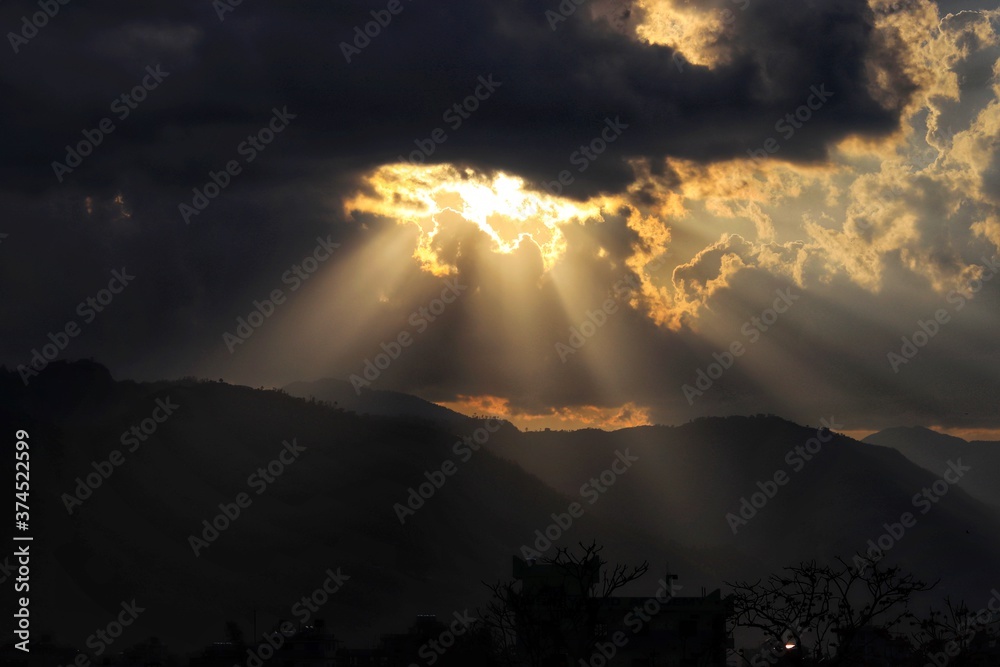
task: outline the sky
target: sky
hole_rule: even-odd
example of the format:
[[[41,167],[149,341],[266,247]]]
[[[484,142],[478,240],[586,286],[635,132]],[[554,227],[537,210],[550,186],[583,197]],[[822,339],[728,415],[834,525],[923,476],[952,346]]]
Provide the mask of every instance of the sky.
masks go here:
[[[995,400],[1000,356],[1000,127],[1000,10],[991,2],[846,0],[583,0],[300,2],[288,6],[226,0],[181,1],[158,7],[101,0],[63,5],[14,1],[0,8],[7,44],[0,60],[4,145],[0,155],[1,362],[29,382],[50,358],[94,358],[120,379],[203,377],[262,387],[332,376],[365,388],[406,391],[464,412],[502,415],[522,428],[618,428],[649,423],[678,424],[707,415],[772,413],[808,425],[833,416],[844,432],[861,433],[898,425],[926,425],[969,437],[1000,437]]]

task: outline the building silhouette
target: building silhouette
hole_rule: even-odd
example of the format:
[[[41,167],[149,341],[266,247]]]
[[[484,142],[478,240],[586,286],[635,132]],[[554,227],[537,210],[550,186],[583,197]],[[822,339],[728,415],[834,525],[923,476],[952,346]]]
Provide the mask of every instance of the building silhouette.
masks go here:
[[[726,622],[731,610],[729,602],[718,589],[698,596],[679,596],[671,594],[670,582],[676,577],[667,576],[661,580],[659,590],[646,597],[606,596],[594,595],[601,583],[602,563],[596,556],[570,570],[560,564],[529,562],[515,556],[513,560],[513,577],[521,583],[522,606],[516,626],[522,632],[516,641],[518,655],[549,665],[601,664],[605,663],[643,667],[712,665],[721,667],[726,665],[727,651],[734,646]],[[539,646],[527,646],[537,638],[543,638]]]

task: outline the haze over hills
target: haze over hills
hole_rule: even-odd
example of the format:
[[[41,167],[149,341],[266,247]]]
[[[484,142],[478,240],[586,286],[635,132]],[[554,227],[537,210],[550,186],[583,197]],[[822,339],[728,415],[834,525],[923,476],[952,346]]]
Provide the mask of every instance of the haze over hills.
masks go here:
[[[593,430],[564,433],[533,432],[502,440],[497,451],[566,495],[603,466],[612,451],[628,448],[640,459],[629,479],[607,493],[597,509],[611,516],[627,516],[632,524],[654,534],[674,536],[688,547],[699,550],[707,566],[720,578],[753,577],[799,560],[851,555],[886,533],[885,523],[898,523],[903,512],[915,514],[916,524],[890,547],[887,558],[932,580],[943,575],[942,590],[978,595],[988,583],[1000,550],[998,513],[970,495],[965,488],[966,482],[996,479],[997,468],[977,468],[965,474],[938,499],[913,498],[940,479],[948,464],[926,471],[895,451],[878,448],[835,434],[812,455],[806,443],[821,433],[814,427],[805,427],[771,416],[702,419],[679,427],[653,426],[610,432]],[[775,493],[744,523],[726,515],[740,517],[742,501],[769,489]],[[785,484],[771,484],[782,471]]]
[[[248,632],[253,608],[262,629],[280,619],[301,620],[292,613],[294,603],[323,584],[326,570],[340,568],[352,578],[318,614],[361,647],[381,633],[405,629],[417,613],[449,614],[485,603],[488,594],[481,582],[510,577],[511,557],[569,501],[518,467],[491,454],[489,441],[478,451],[455,447],[460,435],[472,435],[484,422],[473,422],[462,432],[411,419],[362,416],[277,392],[210,382],[115,382],[104,368],[87,363],[53,364],[26,389],[15,373],[0,373],[0,409],[3,421],[31,431],[36,470],[34,521],[53,537],[36,547],[37,587],[32,601],[46,628],[69,644],[81,647],[97,619],[111,618],[122,601],[134,599],[147,610],[137,623],[136,640],[155,634],[176,649],[192,649],[223,638],[226,620],[239,621]],[[612,558],[643,557],[673,563],[695,582],[699,568],[677,547],[591,513],[577,522],[565,545],[601,536]],[[409,490],[422,484],[448,460],[458,469],[403,525],[394,505],[407,503]],[[211,520],[242,492],[253,502],[195,557],[189,537],[203,535],[203,520]],[[115,450],[121,451],[125,460],[69,515],[63,494],[69,494]],[[179,406],[133,453],[121,445],[122,434],[152,414],[159,401]],[[248,483],[254,472],[277,458],[291,440],[306,449],[259,493],[260,477]],[[517,435],[512,426],[502,425],[499,431]]]
[[[294,602],[323,584],[326,571],[340,569],[351,578],[320,612],[339,633],[363,643],[381,633],[404,629],[416,613],[448,614],[485,603],[483,582],[509,577],[511,561],[575,501],[585,512],[553,540],[558,547],[600,539],[611,560],[654,564],[640,590],[650,590],[666,565],[692,593],[736,578],[761,576],[802,559],[825,559],[865,549],[907,510],[918,518],[886,556],[929,580],[945,577],[935,595],[950,593],[976,603],[989,592],[1000,547],[998,514],[966,494],[964,478],[923,515],[911,498],[939,478],[896,452],[833,435],[808,460],[796,448],[825,433],[771,416],[702,419],[679,427],[655,426],[615,431],[523,432],[503,423],[476,452],[455,444],[487,423],[465,418],[466,429],[410,418],[360,415],[275,391],[197,381],[142,383],[115,381],[102,366],[85,363],[54,363],[26,388],[14,372],[0,374],[2,420],[31,431],[38,476],[33,493],[49,541],[36,545],[38,615],[66,643],[80,646],[99,619],[110,618],[123,600],[135,599],[147,609],[135,628],[136,641],[155,634],[177,649],[189,650],[221,638],[228,619],[248,625],[253,608],[262,627],[293,615]],[[242,492],[252,502],[195,556],[190,539]],[[457,470],[402,524],[396,507],[449,460]],[[69,514],[66,497],[117,449],[125,459]],[[123,434],[163,404],[177,406],[133,452],[125,451]],[[250,479],[288,448],[288,441],[306,448],[266,485]],[[739,515],[741,500],[762,492],[758,482],[775,492],[734,534],[728,514]],[[780,469],[788,475],[784,484],[767,485]]]
[[[864,438],[864,442],[897,450],[916,464],[932,472],[948,467],[948,462],[961,458],[964,464],[974,468],[963,485],[967,493],[1000,510],[1000,487],[997,477],[1000,466],[1000,442],[984,441],[969,441],[922,427],[897,427],[883,430]]]
[[[804,667],[1000,665],[1000,148],[1000,0],[742,0],[228,1],[8,0],[0,8],[12,54],[0,60],[7,138],[0,156],[0,285],[0,403],[10,539],[0,550],[0,664],[93,667],[559,667],[791,664]],[[111,651],[97,651],[89,638],[121,625]],[[966,623],[951,602],[997,612]],[[250,650],[282,621],[283,645]],[[143,609],[135,624],[118,621],[124,606]],[[913,423],[996,444],[947,438]],[[897,624],[892,607],[920,615]]]
[[[375,390],[364,388],[357,390],[347,381],[331,378],[326,378],[317,381],[292,383],[282,388],[290,395],[305,398],[314,398],[356,413],[381,416],[409,417],[429,420],[466,428],[473,425],[469,417],[441,406],[412,395],[388,390]]]

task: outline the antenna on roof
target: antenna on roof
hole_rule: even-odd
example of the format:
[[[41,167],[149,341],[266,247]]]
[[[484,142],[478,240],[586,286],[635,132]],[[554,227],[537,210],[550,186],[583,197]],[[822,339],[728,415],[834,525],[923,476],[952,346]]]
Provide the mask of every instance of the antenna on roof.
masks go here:
[[[668,599],[672,599],[674,596],[674,587],[672,581],[679,579],[678,575],[674,575],[670,573],[669,563],[665,562],[665,571],[663,583],[666,587],[665,595]]]

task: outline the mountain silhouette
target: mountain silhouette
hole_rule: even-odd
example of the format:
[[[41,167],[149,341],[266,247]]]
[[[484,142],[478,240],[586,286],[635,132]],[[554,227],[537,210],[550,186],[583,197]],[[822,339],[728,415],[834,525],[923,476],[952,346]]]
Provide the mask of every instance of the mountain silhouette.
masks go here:
[[[407,627],[416,614],[448,615],[483,604],[488,596],[481,582],[511,577],[511,557],[541,543],[544,556],[595,538],[607,545],[608,560],[634,563],[648,559],[658,577],[669,567],[689,594],[735,578],[764,576],[802,558],[828,558],[864,550],[907,510],[918,517],[885,556],[928,579],[943,578],[936,595],[951,594],[974,602],[990,588],[1000,545],[998,512],[969,495],[964,478],[924,515],[913,507],[911,496],[938,480],[942,471],[923,469],[895,451],[772,417],[706,418],[679,427],[651,426],[615,431],[521,432],[509,424],[454,417],[400,400],[404,416],[362,414],[285,393],[193,379],[150,383],[116,381],[98,363],[53,363],[26,387],[14,371],[0,372],[0,415],[5,423],[31,432],[33,521],[45,539],[34,543],[32,595],[39,630],[83,651],[86,638],[132,600],[145,609],[123,643],[157,636],[174,650],[191,650],[223,637],[227,620],[250,630],[255,611],[260,632],[282,619],[295,621],[295,603],[322,586],[328,572],[341,571],[351,579],[315,614],[354,646],[364,646],[382,633]],[[789,479],[734,533],[728,518],[782,469]],[[252,501],[210,541],[205,531],[242,493]],[[796,472],[788,454],[821,433],[828,441]],[[573,502],[585,511],[545,546],[544,533],[564,518]],[[260,473],[291,447],[304,448],[264,485]],[[414,512],[400,512],[411,495],[441,482]],[[462,438],[485,434],[494,429],[476,452]],[[623,594],[647,595],[651,580]],[[192,537],[205,539],[196,557]],[[136,445],[133,426],[146,436]],[[440,473],[450,461],[453,474]]]
[[[977,472],[996,481],[997,468],[973,468],[937,501],[913,498],[941,478],[948,463],[925,470],[896,451],[872,446],[832,432],[809,461],[795,449],[818,435],[817,426],[801,426],[773,416],[704,418],[679,427],[651,426],[614,431],[532,432],[501,440],[499,452],[562,493],[569,494],[584,480],[603,469],[613,452],[627,449],[639,459],[628,479],[612,487],[594,507],[597,513],[610,517],[628,517],[629,523],[652,535],[669,536],[698,553],[701,564],[719,579],[753,578],[799,560],[828,559],[865,550],[907,511],[914,515],[915,524],[885,552],[888,562],[900,564],[931,580],[942,578],[940,590],[952,591],[959,598],[980,595],[989,581],[993,561],[1000,552],[1000,518],[995,510],[974,497],[967,487]],[[780,470],[788,477],[746,523],[726,521],[729,514],[740,515],[741,502],[768,487]]]
[[[997,482],[997,474],[1000,469],[1000,442],[982,441],[969,441],[922,427],[897,427],[883,430],[864,438],[864,442],[897,450],[916,464],[932,472],[943,470],[950,460],[962,459],[965,464],[973,468],[963,486],[967,493],[1000,510],[1000,486]]]
[[[447,615],[482,604],[489,595],[481,582],[510,576],[511,557],[570,502],[518,467],[491,454],[492,437],[517,430],[505,423],[476,453],[455,444],[472,435],[485,423],[465,418],[466,428],[449,429],[421,419],[365,416],[269,390],[190,380],[152,383],[114,382],[105,369],[84,362],[52,364],[26,388],[14,372],[0,372],[0,408],[4,423],[29,430],[32,444],[32,520],[46,539],[35,543],[32,566],[46,575],[32,581],[32,609],[43,631],[81,650],[98,623],[113,620],[123,601],[136,600],[145,610],[131,631],[136,641],[156,635],[175,650],[191,650],[222,638],[226,621],[235,620],[249,632],[254,609],[261,632],[281,619],[296,621],[293,605],[322,585],[329,569],[352,577],[318,613],[336,632],[362,647],[386,631],[408,627],[416,613]],[[612,557],[639,553],[698,572],[682,553],[627,526],[592,515],[581,518],[563,542],[567,546],[599,536],[607,540]],[[457,470],[402,524],[395,506],[406,506],[410,489],[420,487],[449,460]],[[243,492],[253,501],[195,556],[191,541]],[[130,428],[150,418],[159,404],[175,405],[173,413],[131,453],[121,442]],[[291,441],[306,449],[258,494],[261,478],[247,479],[278,456]],[[117,450],[124,460],[79,503],[68,500]]]
[[[356,390],[348,381],[328,378],[311,382],[295,382],[283,387],[288,394],[303,398],[312,398],[332,404],[336,404],[340,408],[361,414],[381,416],[407,417],[437,422],[450,426],[469,427],[473,423],[467,416],[412,395],[388,390],[374,390],[363,388]]]

